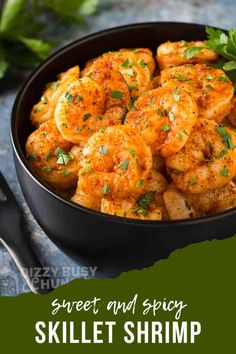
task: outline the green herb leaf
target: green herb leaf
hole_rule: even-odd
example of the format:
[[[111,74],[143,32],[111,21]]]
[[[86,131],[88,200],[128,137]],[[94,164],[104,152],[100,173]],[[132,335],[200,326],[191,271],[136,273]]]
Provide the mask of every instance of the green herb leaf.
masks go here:
[[[178,92],[178,88],[176,86],[173,92],[173,96],[175,101],[179,101],[180,97]]]
[[[140,181],[139,179],[136,185],[138,186],[136,187],[141,187],[143,185],[144,181],[144,179],[140,179]]]
[[[190,47],[187,47],[183,52],[181,56],[184,57],[188,58],[186,59],[190,59],[192,58],[202,50],[205,48],[203,47],[194,46]]]
[[[147,67],[147,63],[142,59],[139,61],[139,65],[144,68]]]
[[[221,176],[227,177],[229,175],[229,171],[227,167],[226,169],[225,165],[221,170],[220,173]]]
[[[124,61],[121,65],[123,67],[129,67],[129,60],[128,59]]]
[[[207,75],[205,79],[209,81],[210,81],[214,79],[214,76],[209,74],[210,75]]]
[[[5,73],[6,73],[9,66],[9,63],[2,57],[0,57],[0,79],[4,77]]]
[[[19,16],[22,9],[25,4],[26,0],[7,0],[9,1],[5,1],[4,4],[1,15],[0,26],[0,32],[5,32],[9,30],[17,17]]]
[[[99,147],[101,148],[99,150],[100,154],[107,155],[108,155],[108,147],[104,145],[103,145]]]
[[[70,102],[72,102],[70,103],[74,102],[74,96],[73,96],[68,92],[65,93],[65,98]]]
[[[189,186],[194,186],[196,182],[194,178],[190,179],[188,182]]]
[[[234,61],[230,61],[225,64],[224,63],[223,69],[226,71],[231,71],[236,69],[236,60],[232,60]]]
[[[24,36],[19,36],[18,38],[20,42],[21,42],[29,49],[34,53],[41,59],[44,60],[48,56],[51,51],[52,47],[50,43],[44,41],[39,39],[30,38],[22,37]]]
[[[45,96],[43,96],[41,97],[41,101],[43,104],[47,104],[47,100]]]
[[[32,152],[28,157],[29,160],[32,161],[36,160],[36,156],[35,152]]]
[[[83,120],[84,121],[86,121],[91,117],[91,113],[86,113],[85,115],[84,113]]]
[[[133,157],[135,157],[135,153],[136,154],[134,149],[131,149],[130,151],[130,155]]]
[[[138,206],[146,210],[150,209],[150,203],[154,197],[155,192],[151,191],[146,194],[140,197],[137,202]]]
[[[169,113],[169,118],[170,122],[173,122],[175,119],[174,113],[172,112]]]
[[[119,169],[123,170],[127,170],[129,166],[129,160],[125,160],[121,162],[119,166]]]
[[[111,97],[114,98],[118,99],[122,99],[124,95],[123,93],[119,91],[113,90],[111,93]]]
[[[171,129],[169,125],[163,125],[162,127],[162,131],[167,132]]]
[[[53,170],[52,167],[48,166],[44,166],[42,169],[43,171],[48,173],[52,171]]]
[[[228,133],[224,126],[219,126],[221,127],[216,128],[216,132],[221,135],[221,136],[223,139],[224,145],[225,143],[226,148],[231,149],[235,148],[234,147],[232,140],[232,135]]]
[[[112,188],[108,185],[104,185],[101,190],[101,193],[105,195],[109,193],[111,189]]]

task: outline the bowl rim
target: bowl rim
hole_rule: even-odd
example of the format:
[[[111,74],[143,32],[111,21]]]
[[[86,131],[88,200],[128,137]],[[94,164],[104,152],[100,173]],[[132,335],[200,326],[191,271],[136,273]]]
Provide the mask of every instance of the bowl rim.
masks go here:
[[[27,78],[19,90],[15,98],[11,113],[10,134],[11,143],[13,148],[13,151],[18,160],[25,171],[36,184],[46,192],[59,201],[77,210],[90,214],[99,218],[104,219],[118,223],[147,226],[160,226],[164,227],[177,226],[183,226],[187,225],[196,226],[203,223],[210,223],[220,219],[224,219],[225,217],[234,215],[236,212],[236,207],[231,209],[216,213],[212,215],[199,217],[191,219],[169,220],[145,220],[122,217],[108,214],[93,210],[77,204],[62,197],[58,194],[35,174],[30,167],[26,158],[21,149],[16,129],[17,115],[18,108],[21,98],[29,85],[40,72],[56,58],[68,50],[90,39],[95,39],[100,36],[107,35],[130,28],[139,28],[158,25],[158,26],[165,25],[173,26],[183,25],[202,28],[207,26],[204,24],[187,22],[151,21],[149,22],[131,23],[131,24],[113,27],[89,34],[71,42],[57,50],[32,71],[32,72]],[[211,26],[211,27],[215,28],[217,27]]]

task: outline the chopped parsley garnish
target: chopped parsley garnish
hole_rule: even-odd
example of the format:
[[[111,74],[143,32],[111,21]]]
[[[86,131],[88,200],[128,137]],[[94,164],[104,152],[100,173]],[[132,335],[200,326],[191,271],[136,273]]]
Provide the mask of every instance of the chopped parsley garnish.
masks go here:
[[[181,40],[180,42],[181,46],[187,46],[187,42],[185,40]]]
[[[54,150],[54,154],[57,158],[58,157],[62,154],[65,154],[65,152],[61,147],[57,147],[55,151]]]
[[[51,157],[51,153],[50,152],[46,155],[45,160],[46,161],[48,162]]]
[[[150,208],[150,203],[154,197],[155,192],[151,191],[146,194],[140,197],[137,202],[138,206],[142,208],[142,209],[149,210]]]
[[[50,87],[50,88],[52,91],[56,91],[59,86],[59,82],[56,82],[55,84]]]
[[[176,174],[177,174],[177,175],[182,173],[183,172],[177,169],[173,169],[172,171]]]
[[[135,157],[135,153],[136,154],[134,149],[131,149],[130,151],[130,155],[133,157]]]
[[[182,135],[183,134],[179,133],[176,135],[177,138],[181,140],[182,139]]]
[[[122,99],[124,95],[122,92],[115,90],[114,89],[111,93],[111,97],[114,98],[118,99]]]
[[[66,170],[62,170],[62,173],[65,175],[69,175],[70,173],[70,171],[65,169]]]
[[[140,179],[140,181],[139,179],[136,185],[137,187],[141,187],[143,185],[144,179]]]
[[[101,127],[100,132],[103,133],[105,132],[105,128],[103,127]]]
[[[179,81],[183,81],[181,82],[185,81],[188,81],[188,79],[187,79],[181,74],[179,74],[176,79]]]
[[[108,147],[104,145],[103,145],[99,147],[101,148],[99,150],[100,154],[107,155],[108,155]]]
[[[105,195],[110,192],[111,188],[109,185],[104,185],[101,190],[101,193]]]
[[[67,165],[69,163],[70,159],[68,155],[66,154],[61,154],[57,160],[57,161],[56,163],[60,165]]]
[[[48,166],[45,166],[41,169],[45,172],[51,172],[52,171],[52,167]]]
[[[56,162],[59,165],[67,165],[71,159],[70,155],[68,154],[70,153],[66,153],[62,148],[58,147],[57,147],[54,153],[57,158],[58,158]]]
[[[102,114],[98,114],[98,119],[100,120],[104,119],[103,118]]]
[[[65,93],[65,98],[70,102],[72,103],[74,100],[74,96],[73,96],[68,92]]]
[[[32,152],[28,157],[29,160],[32,161],[36,160],[36,156],[35,152]]]
[[[148,211],[144,209],[141,209],[137,210],[138,213],[143,216],[147,216],[148,215]]]
[[[205,79],[209,81],[214,79],[214,76],[209,74],[210,75],[207,75]]]
[[[34,114],[40,112],[40,107],[36,107],[33,111]]]
[[[187,130],[183,130],[183,133],[188,136],[189,136],[189,132],[188,134]]]
[[[209,85],[204,86],[210,90],[214,89],[213,88],[212,86],[208,84]]]
[[[227,177],[229,175],[229,171],[227,167],[225,166],[221,169],[220,174],[222,176]]]
[[[169,113],[170,112],[166,109],[164,109],[164,112],[167,116]]]
[[[224,126],[218,126],[220,127],[216,128],[216,132],[223,138],[223,141],[226,147],[226,148],[231,149],[235,148],[234,147],[232,140],[232,135],[227,132]]]
[[[132,77],[134,76],[134,72],[133,68],[130,68],[126,70],[125,73],[127,75],[131,77]]]
[[[160,116],[163,116],[163,111],[159,108],[158,107],[157,111]]]
[[[142,59],[139,61],[139,65],[144,68],[147,67],[147,63]]]
[[[178,89],[176,86],[173,92],[173,97],[175,101],[179,101],[180,97],[179,96]]]
[[[86,113],[85,115],[84,113],[83,120],[84,121],[86,121],[91,117],[91,113]]]
[[[128,59],[124,61],[121,65],[123,67],[128,67],[130,64]]]
[[[119,166],[119,169],[123,170],[127,170],[129,166],[129,160],[125,160],[121,162]]]
[[[175,119],[174,113],[172,112],[169,113],[169,118],[170,122],[173,122]]]
[[[76,101],[79,102],[83,101],[83,97],[81,96],[77,96]]]
[[[43,104],[47,104],[47,100],[45,96],[43,96],[41,97],[41,101]]]
[[[93,173],[95,171],[91,168],[87,168],[86,171],[88,173]]]
[[[137,85],[135,84],[129,86],[129,91],[135,90],[137,87]]]
[[[189,186],[194,186],[196,182],[194,178],[191,178],[188,182]]]
[[[203,49],[205,48],[203,47],[193,46],[191,47],[187,47],[183,52],[181,55],[182,58],[185,57],[188,59],[191,59],[192,58],[197,54]]]
[[[223,149],[220,153],[218,158],[222,158],[224,156],[228,153],[228,150],[227,149]]]
[[[162,127],[162,131],[167,132],[171,129],[169,125],[163,125]]]
[[[228,77],[226,76],[219,76],[218,79],[219,82],[229,82],[230,81]]]

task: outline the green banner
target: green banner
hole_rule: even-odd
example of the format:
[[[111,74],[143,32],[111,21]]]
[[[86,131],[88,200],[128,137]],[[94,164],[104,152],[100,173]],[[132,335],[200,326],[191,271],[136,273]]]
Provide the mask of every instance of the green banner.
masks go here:
[[[45,296],[30,293],[14,297],[0,297],[0,314],[1,352],[10,354],[19,352],[37,354],[56,354],[91,353],[104,354],[113,352],[142,354],[163,353],[180,354],[221,353],[230,353],[234,351],[235,345],[236,290],[235,283],[236,259],[235,255],[236,245],[236,236],[222,241],[209,241],[189,246],[172,254],[169,259],[160,261],[150,268],[121,274],[117,279],[95,279],[87,280],[77,279]]]

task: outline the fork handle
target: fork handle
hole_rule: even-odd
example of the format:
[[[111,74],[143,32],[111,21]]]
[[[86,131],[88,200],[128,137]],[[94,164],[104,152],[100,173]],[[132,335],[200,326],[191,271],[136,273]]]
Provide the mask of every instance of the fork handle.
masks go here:
[[[46,294],[52,291],[50,277],[44,275],[45,272],[40,262],[36,256],[28,240],[26,240],[20,228],[17,228],[16,236],[13,241],[12,237],[4,237],[4,241],[1,237],[0,239],[2,243],[8,251],[14,260],[18,268],[31,291],[37,294]]]

